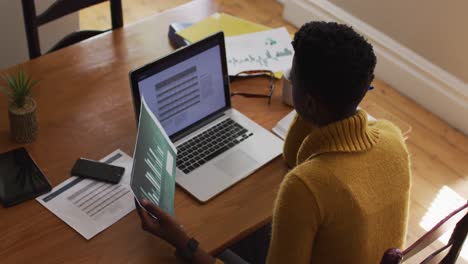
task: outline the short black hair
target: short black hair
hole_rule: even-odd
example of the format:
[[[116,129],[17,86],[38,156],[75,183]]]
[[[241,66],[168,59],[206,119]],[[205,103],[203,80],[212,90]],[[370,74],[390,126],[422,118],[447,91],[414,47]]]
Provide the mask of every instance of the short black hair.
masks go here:
[[[373,80],[373,74],[376,63],[376,58],[371,44],[368,43],[364,37],[357,33],[350,27],[346,25],[333,22],[321,22],[315,21],[304,24],[295,35],[292,44],[295,50],[295,69],[303,82],[307,87],[307,92],[322,101],[336,115],[345,115],[352,111],[354,111],[367,92],[369,83]]]

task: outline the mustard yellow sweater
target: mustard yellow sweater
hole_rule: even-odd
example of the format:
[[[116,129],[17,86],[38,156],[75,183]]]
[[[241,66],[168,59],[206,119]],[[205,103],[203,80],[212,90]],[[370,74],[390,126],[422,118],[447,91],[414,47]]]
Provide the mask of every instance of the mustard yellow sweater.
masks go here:
[[[273,214],[272,235],[267,263],[271,264],[332,263],[378,263],[385,250],[391,247],[402,247],[405,239],[408,214],[410,179],[409,157],[400,130],[388,121],[368,122],[366,113],[360,109],[354,116],[323,127],[314,127],[297,116],[291,126],[285,141],[283,156],[292,169],[285,177],[282,183],[276,200]]]
[[[354,116],[323,127],[313,127],[296,117],[285,140],[284,151],[284,158],[293,169],[287,174],[281,185],[274,209],[272,235],[267,263],[378,263],[385,250],[391,247],[402,247],[405,239],[408,214],[410,179],[410,168],[407,150],[400,130],[388,121],[379,121],[368,123],[365,111],[358,111]]]

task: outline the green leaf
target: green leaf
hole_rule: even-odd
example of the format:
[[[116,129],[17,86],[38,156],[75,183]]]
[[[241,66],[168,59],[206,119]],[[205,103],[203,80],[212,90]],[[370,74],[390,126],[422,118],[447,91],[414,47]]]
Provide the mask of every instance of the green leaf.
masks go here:
[[[21,67],[17,74],[16,83],[16,87],[20,92],[22,88],[22,70]]]
[[[33,81],[31,76],[28,76],[26,82],[26,88],[27,86],[26,94],[27,96],[31,95],[32,89],[37,83],[38,82],[34,80]]]
[[[24,82],[25,74],[23,68],[20,68],[18,72],[19,77],[18,79],[20,80],[20,84],[23,84],[24,86]]]
[[[18,73],[18,80],[19,86],[18,84],[19,93],[19,97],[23,97],[24,95],[24,91],[26,87],[25,88],[24,80],[25,76],[24,75],[24,71],[21,67]]]
[[[14,89],[16,85],[15,81],[14,80],[11,76],[9,76],[6,78],[6,82],[7,82],[9,87],[14,91],[16,89]]]

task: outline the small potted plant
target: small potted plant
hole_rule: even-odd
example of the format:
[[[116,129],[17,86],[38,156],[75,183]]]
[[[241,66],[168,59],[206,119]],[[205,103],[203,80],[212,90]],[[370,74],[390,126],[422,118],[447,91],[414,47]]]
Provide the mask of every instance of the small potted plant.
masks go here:
[[[24,70],[21,67],[16,74],[7,75],[3,77],[5,86],[0,86],[0,90],[4,92],[9,97],[9,112],[10,130],[12,139],[20,143],[31,143],[36,139],[38,132],[38,127],[36,115],[36,111],[37,105],[35,101],[32,97],[32,89],[38,82],[37,80],[33,80],[30,75],[26,74]]]

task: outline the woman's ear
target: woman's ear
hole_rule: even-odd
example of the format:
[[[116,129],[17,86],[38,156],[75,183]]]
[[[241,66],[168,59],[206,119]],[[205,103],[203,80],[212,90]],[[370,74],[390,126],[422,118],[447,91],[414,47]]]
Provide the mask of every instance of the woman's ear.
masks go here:
[[[304,99],[306,107],[303,111],[305,112],[309,121],[310,122],[316,125],[321,126],[325,125],[333,121],[338,120],[337,118],[331,110],[329,105],[325,103],[316,97],[312,96],[313,95],[306,94]]]
[[[307,106],[305,110],[306,111],[308,116],[311,117],[316,116],[319,111],[319,103],[316,99],[316,98],[311,95],[307,93],[305,95],[304,93],[305,99],[305,105]]]

